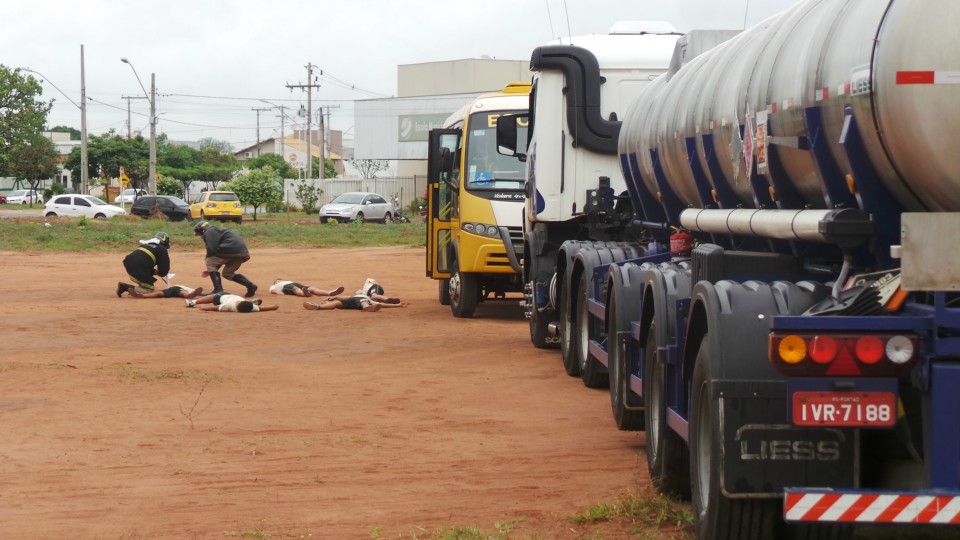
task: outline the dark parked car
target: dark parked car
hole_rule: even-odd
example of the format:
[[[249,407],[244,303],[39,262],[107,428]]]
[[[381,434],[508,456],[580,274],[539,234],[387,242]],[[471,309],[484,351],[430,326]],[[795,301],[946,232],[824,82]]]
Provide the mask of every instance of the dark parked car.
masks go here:
[[[137,215],[146,218],[154,215],[158,212],[162,212],[168,218],[172,221],[179,221],[188,219],[189,215],[189,205],[183,200],[177,197],[161,195],[149,195],[138,198],[133,204],[130,211],[131,215]]]

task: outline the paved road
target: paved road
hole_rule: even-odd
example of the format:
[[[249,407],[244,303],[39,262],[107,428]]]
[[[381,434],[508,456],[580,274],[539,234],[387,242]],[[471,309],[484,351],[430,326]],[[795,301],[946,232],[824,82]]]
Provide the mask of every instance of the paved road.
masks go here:
[[[37,217],[42,216],[42,206],[40,207],[36,207],[31,210],[21,210],[13,211],[5,210],[0,206],[0,218],[23,217]]]

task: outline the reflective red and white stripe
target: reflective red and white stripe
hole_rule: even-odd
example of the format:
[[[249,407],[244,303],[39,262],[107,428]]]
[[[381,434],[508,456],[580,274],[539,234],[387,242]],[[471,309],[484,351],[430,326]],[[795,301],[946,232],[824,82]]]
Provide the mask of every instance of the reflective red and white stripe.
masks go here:
[[[901,85],[922,84],[960,84],[960,71],[898,71],[896,74],[896,84]]]
[[[945,496],[931,495],[812,492],[786,492],[784,516],[787,521],[798,522],[886,523],[907,523],[960,524],[960,496],[949,495]]]

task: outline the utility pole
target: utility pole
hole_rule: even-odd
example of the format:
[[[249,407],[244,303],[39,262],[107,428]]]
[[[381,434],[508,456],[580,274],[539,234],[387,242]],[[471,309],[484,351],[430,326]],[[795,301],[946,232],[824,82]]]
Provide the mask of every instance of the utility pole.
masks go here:
[[[306,67],[307,71],[307,84],[303,84],[293,85],[287,84],[287,88],[306,88],[308,93],[308,102],[306,114],[306,119],[307,123],[306,128],[307,137],[306,141],[307,147],[307,178],[312,178],[312,151],[311,128],[312,102],[312,88],[319,88],[320,84],[314,84],[312,72],[315,66],[309,62]]]
[[[81,44],[81,102],[80,106],[81,118],[81,193],[88,194],[88,176],[89,172],[87,124],[86,113],[85,77],[84,46]]]
[[[326,130],[326,122],[325,122],[323,109],[326,108],[327,110],[326,114],[327,116],[326,120],[329,121],[330,109],[333,108],[339,108],[339,105],[329,105],[325,106],[321,106],[319,118],[321,139],[320,150],[320,158],[319,163],[320,165],[319,178],[323,180],[325,173],[325,152]]]
[[[259,120],[260,116],[260,112],[272,110],[269,108],[252,108],[257,114],[256,142],[257,148],[257,157],[260,157],[260,124]]]
[[[285,151],[285,109],[286,107],[282,105],[277,107],[280,111],[281,125],[281,155],[285,163],[287,161],[287,157]]]
[[[128,117],[127,121],[128,131],[127,140],[131,139],[131,113],[130,100],[135,99],[146,99],[146,96],[121,96],[121,98],[127,100],[128,104]]]
[[[156,130],[157,119],[156,110],[156,96],[155,73],[151,73],[150,113],[150,133],[148,185],[150,194],[157,194],[157,161]]]
[[[148,94],[134,66],[126,57],[121,57],[121,62],[128,64],[133,71],[142,89],[150,102],[150,155],[149,168],[148,189],[151,194],[156,194],[156,184],[157,180],[156,175],[157,158],[156,149],[156,125],[157,121],[156,108],[156,96],[155,73],[151,73],[151,90]]]

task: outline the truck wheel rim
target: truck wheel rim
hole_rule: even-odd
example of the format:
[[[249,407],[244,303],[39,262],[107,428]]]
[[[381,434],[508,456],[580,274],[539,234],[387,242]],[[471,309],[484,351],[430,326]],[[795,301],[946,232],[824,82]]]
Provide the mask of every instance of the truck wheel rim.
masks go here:
[[[697,411],[698,417],[697,443],[697,470],[698,494],[701,515],[705,515],[708,507],[711,471],[710,458],[712,451],[712,443],[710,430],[709,405],[707,394],[706,381],[701,386]]]
[[[663,382],[663,374],[655,348],[653,354],[646,358],[646,362],[651,362],[651,383],[649,386],[649,401],[647,405],[650,409],[650,415],[651,421],[647,428],[647,434],[649,441],[647,447],[647,451],[651,456],[653,461],[657,461],[660,438],[662,436],[660,432],[661,410],[661,389]],[[647,339],[653,339],[651,336]]]

